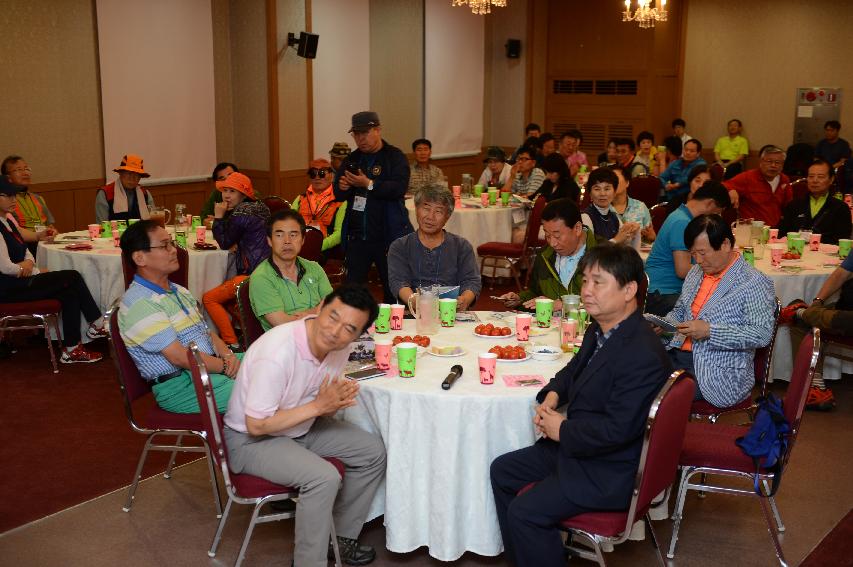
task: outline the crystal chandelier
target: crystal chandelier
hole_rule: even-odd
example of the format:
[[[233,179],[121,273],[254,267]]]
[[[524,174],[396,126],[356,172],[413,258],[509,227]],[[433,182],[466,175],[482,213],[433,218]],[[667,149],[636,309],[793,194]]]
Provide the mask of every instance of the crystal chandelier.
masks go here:
[[[667,21],[666,0],[656,0],[660,4],[660,8],[651,6],[653,0],[637,0],[637,7],[632,17],[630,8],[631,0],[625,0],[625,8],[622,19],[623,22],[636,21],[641,29],[654,28],[657,21],[663,22]]]
[[[452,0],[452,6],[458,6],[469,5],[473,14],[482,15],[491,13],[491,6],[500,7],[505,7],[507,3],[507,0]]]

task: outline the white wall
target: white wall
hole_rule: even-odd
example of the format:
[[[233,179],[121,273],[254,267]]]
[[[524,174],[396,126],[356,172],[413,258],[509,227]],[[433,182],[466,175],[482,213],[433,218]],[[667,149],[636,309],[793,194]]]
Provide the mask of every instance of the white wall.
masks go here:
[[[490,91],[491,111],[487,119],[490,123],[490,139],[485,141],[485,145],[516,146],[522,141],[526,123],[524,118],[526,87],[526,62],[527,50],[531,48],[527,40],[527,3],[523,1],[510,1],[506,7],[493,9],[490,17],[492,28],[492,41],[489,52],[485,55],[491,59],[491,81],[487,87]],[[521,56],[517,59],[506,58],[505,44],[509,38],[522,40]]]

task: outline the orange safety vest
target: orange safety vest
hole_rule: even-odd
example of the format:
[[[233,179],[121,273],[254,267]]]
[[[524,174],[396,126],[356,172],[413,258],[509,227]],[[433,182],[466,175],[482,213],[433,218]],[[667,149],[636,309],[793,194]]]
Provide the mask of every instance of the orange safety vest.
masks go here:
[[[26,228],[31,229],[37,224],[45,224],[47,221],[47,217],[39,200],[32,196],[29,191],[16,194],[16,202],[12,212],[19,225]],[[39,216],[35,223],[31,223],[27,221],[27,217],[21,205],[23,199],[27,199],[32,203],[34,211]]]
[[[316,193],[310,186],[304,194],[300,196],[298,210],[308,226],[317,226],[326,238],[329,226],[333,224],[336,211],[342,203],[335,201],[332,185],[329,188],[321,193]]]

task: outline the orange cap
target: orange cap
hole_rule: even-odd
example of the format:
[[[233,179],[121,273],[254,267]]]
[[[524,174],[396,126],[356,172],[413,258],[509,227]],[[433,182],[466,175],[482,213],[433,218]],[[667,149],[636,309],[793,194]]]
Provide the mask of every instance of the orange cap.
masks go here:
[[[112,171],[116,172],[125,171],[137,173],[144,178],[150,177],[150,175],[144,171],[143,164],[143,160],[140,156],[132,154],[126,154],[123,158],[120,166]]]
[[[255,196],[252,183],[249,177],[242,173],[238,172],[231,173],[225,180],[216,181],[216,187],[220,192],[225,188],[230,188],[242,193],[248,198],[254,200]]]

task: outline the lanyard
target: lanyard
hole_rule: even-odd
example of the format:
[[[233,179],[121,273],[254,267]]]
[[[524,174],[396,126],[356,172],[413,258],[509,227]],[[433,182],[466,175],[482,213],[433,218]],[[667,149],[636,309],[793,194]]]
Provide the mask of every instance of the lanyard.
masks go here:
[[[159,286],[147,280],[136,274],[133,279],[133,281],[154,292],[163,295],[169,295],[173,296],[183,311],[186,315],[190,314],[189,310],[181,300],[179,295],[177,292],[177,288],[175,284],[169,281],[170,290],[166,291]]]

